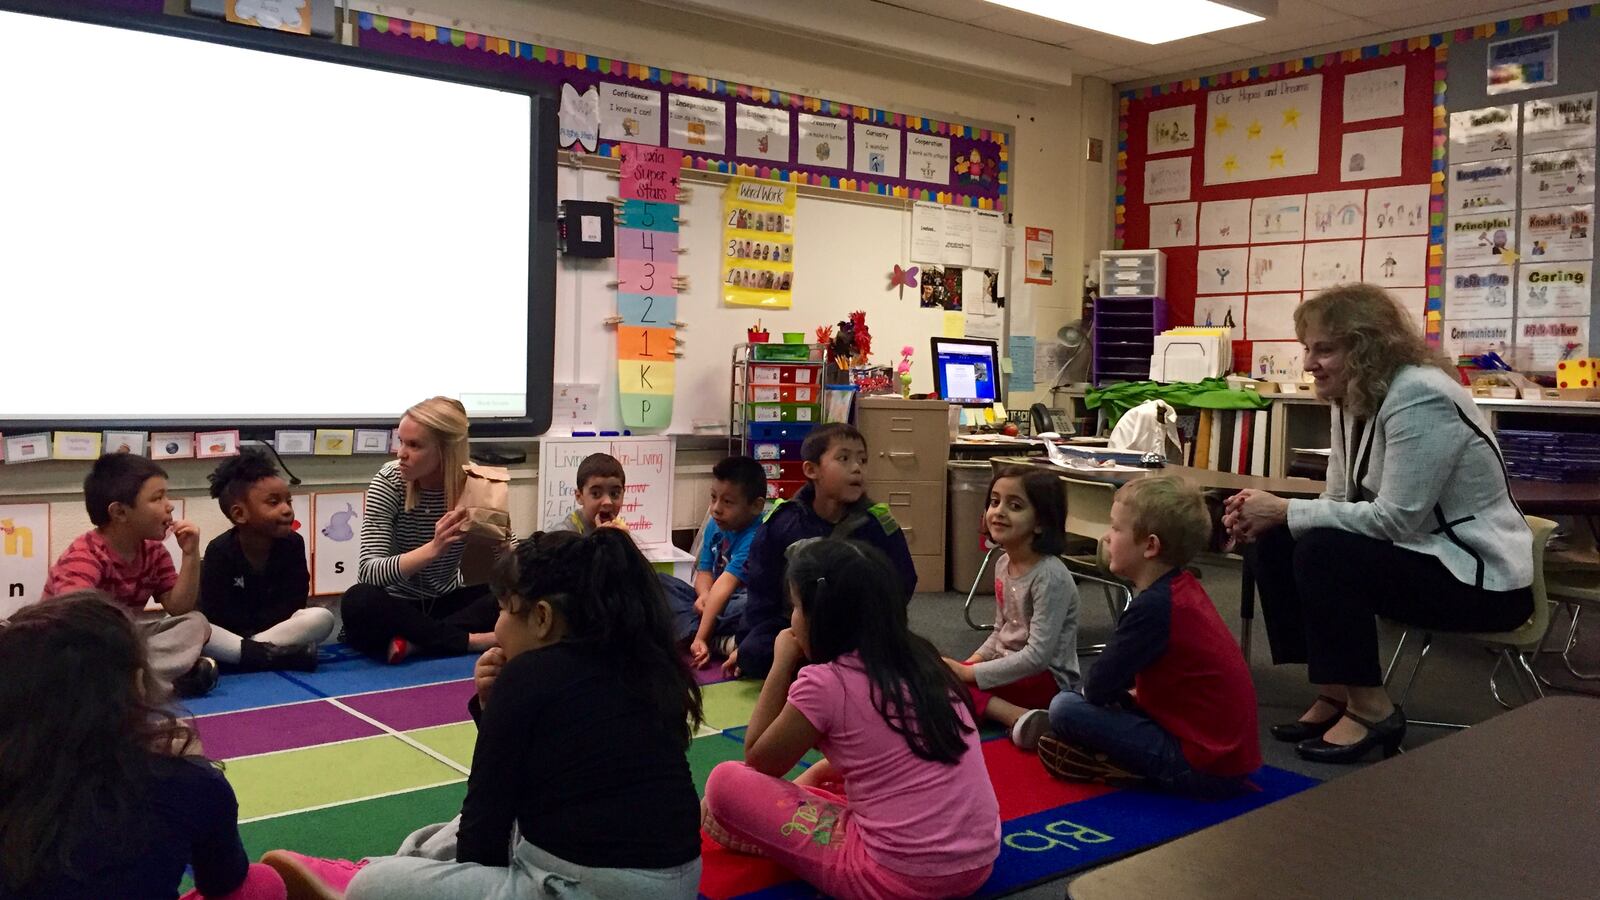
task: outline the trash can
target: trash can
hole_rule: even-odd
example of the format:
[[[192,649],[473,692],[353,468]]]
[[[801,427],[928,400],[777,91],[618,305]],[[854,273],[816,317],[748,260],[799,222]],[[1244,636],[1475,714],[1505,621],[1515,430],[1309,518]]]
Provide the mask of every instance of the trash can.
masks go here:
[[[951,590],[964,595],[969,591],[983,564],[985,553],[982,543],[982,517],[987,504],[989,486],[994,471],[988,461],[952,461],[947,463],[949,492],[947,557],[950,561]],[[984,583],[979,586],[979,596],[993,596],[993,566],[984,573]]]

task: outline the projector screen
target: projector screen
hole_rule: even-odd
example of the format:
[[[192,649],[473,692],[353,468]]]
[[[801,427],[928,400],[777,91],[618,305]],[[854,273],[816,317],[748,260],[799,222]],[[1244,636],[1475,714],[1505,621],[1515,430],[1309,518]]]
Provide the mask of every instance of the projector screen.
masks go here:
[[[549,377],[530,366],[530,332],[547,341],[553,325],[553,274],[544,304],[532,269],[554,263],[532,257],[539,97],[529,93],[183,37],[0,10],[0,121],[7,123],[0,154],[7,185],[0,203],[0,290],[8,316],[0,327],[0,356],[7,368],[0,423],[354,423],[391,420],[422,398],[440,394],[460,398],[475,417],[549,419]],[[356,51],[331,47],[318,53],[363,61]],[[213,35],[248,29],[211,25]]]

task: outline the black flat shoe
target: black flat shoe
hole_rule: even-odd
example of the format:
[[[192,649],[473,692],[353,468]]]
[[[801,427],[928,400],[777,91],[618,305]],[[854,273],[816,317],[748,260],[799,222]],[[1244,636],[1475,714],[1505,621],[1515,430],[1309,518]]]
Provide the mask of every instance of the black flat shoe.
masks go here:
[[[1347,711],[1343,715],[1367,728],[1368,734],[1354,744],[1344,745],[1330,743],[1321,738],[1310,739],[1297,744],[1296,751],[1300,757],[1309,761],[1337,764],[1358,763],[1374,746],[1382,746],[1384,759],[1392,757],[1398,753],[1406,731],[1406,719],[1401,708],[1397,705],[1393,712],[1382,721],[1373,722]]]
[[[1336,712],[1325,720],[1314,722],[1297,721],[1290,723],[1282,723],[1271,726],[1270,733],[1275,740],[1288,743],[1296,743],[1315,738],[1319,738],[1332,728],[1345,711],[1346,703],[1332,699],[1324,695],[1319,695],[1317,699],[1335,708]]]

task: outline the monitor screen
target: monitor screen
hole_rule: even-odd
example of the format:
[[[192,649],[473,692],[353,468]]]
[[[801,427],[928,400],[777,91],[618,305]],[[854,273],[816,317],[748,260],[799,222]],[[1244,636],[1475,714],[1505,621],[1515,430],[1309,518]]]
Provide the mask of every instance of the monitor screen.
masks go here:
[[[530,358],[530,334],[551,329],[554,312],[530,301],[553,262],[531,255],[538,99],[532,93],[377,68],[387,60],[336,47],[317,51],[340,59],[303,57],[209,40],[0,10],[0,111],[14,127],[0,144],[0,166],[9,176],[0,214],[0,285],[9,315],[0,330],[0,359],[29,388],[5,392],[0,425],[19,420],[68,423],[339,422],[390,421],[421,398],[443,393],[460,399],[474,418],[548,420],[548,352]]]
[[[998,346],[995,341],[980,339],[932,338],[932,346],[935,368],[935,382],[937,395],[951,403],[967,406],[990,406],[1000,398]]]

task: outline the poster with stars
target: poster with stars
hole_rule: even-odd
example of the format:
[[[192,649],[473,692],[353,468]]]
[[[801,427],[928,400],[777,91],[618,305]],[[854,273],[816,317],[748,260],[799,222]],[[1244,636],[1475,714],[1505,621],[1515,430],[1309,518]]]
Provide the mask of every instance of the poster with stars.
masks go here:
[[[1323,82],[1321,74],[1210,91],[1207,102],[1204,184],[1210,186],[1316,174],[1319,168],[1319,145]]]

